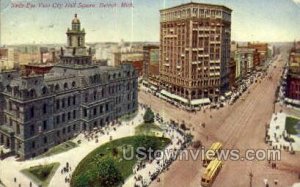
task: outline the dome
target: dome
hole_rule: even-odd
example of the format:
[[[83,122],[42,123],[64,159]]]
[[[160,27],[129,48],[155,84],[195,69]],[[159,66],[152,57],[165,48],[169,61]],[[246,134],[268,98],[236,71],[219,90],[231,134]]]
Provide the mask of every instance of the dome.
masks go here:
[[[80,24],[80,20],[77,18],[77,14],[75,14],[75,16],[73,20],[72,19],[72,24]]]

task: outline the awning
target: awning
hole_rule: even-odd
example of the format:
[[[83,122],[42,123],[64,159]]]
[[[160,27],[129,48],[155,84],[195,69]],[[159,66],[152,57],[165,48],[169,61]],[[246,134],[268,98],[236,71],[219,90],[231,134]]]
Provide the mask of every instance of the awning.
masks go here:
[[[209,98],[204,98],[202,99],[196,99],[191,101],[191,105],[201,105],[210,104],[210,102],[211,102]]]
[[[226,91],[225,96],[228,97],[232,95],[232,92],[230,91],[228,92],[227,93]]]
[[[158,84],[156,82],[152,81],[148,82],[153,85],[158,86]]]
[[[162,94],[168,97],[182,102],[187,103],[188,103],[188,100],[175,94],[173,94],[165,90],[162,90],[161,93]]]
[[[151,89],[155,91],[157,91],[158,88],[154,86],[150,86]]]
[[[184,98],[177,95],[173,94],[173,98],[177,100],[181,101],[185,103],[188,103],[188,100]]]
[[[290,104],[299,105],[300,105],[300,100],[297,100],[286,98],[285,97],[285,101]]]
[[[148,81],[144,80],[143,79],[143,84],[148,85],[150,83]]]
[[[173,98],[173,94],[170,93],[165,90],[162,90],[161,93],[162,94],[170,98]]]

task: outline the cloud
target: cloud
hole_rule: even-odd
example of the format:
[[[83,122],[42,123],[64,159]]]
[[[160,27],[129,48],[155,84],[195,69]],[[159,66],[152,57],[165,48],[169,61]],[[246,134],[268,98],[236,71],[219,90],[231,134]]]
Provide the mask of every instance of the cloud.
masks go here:
[[[292,0],[293,2],[299,5],[300,5],[300,0]]]

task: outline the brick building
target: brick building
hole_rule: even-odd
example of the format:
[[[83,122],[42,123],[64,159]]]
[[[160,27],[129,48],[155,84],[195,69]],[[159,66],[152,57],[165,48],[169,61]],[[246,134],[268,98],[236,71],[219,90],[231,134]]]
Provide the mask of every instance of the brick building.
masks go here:
[[[188,105],[195,102],[191,101],[205,98],[209,98],[216,101],[220,95],[227,91],[229,86],[228,71],[228,65],[230,61],[231,20],[231,14],[232,10],[224,6],[218,5],[195,3],[189,3],[161,10],[160,13],[160,63],[159,67],[160,79],[160,88],[166,96],[172,94],[173,98],[179,102]]]
[[[296,42],[291,50],[289,58],[289,64],[287,78],[286,83],[287,81],[286,90],[286,97],[293,100],[297,100],[300,101],[300,42],[297,43]]]
[[[143,47],[144,55],[144,70],[143,79],[147,81],[149,81],[150,84],[153,84],[158,85],[159,81],[159,46],[157,45],[148,45]]]
[[[254,49],[256,49],[259,54],[259,61],[258,65],[264,65],[264,64],[268,58],[269,56],[268,51],[269,53],[268,44],[269,43],[254,43],[248,42],[248,47]]]

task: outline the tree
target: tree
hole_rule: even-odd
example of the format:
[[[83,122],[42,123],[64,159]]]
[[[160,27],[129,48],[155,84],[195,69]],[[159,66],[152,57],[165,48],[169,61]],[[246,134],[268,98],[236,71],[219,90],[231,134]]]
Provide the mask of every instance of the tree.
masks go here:
[[[134,141],[134,147],[136,151],[138,151],[137,147],[138,148],[143,148],[143,153],[139,152],[141,151],[137,152],[136,153],[139,158],[144,158],[145,153],[146,154],[146,158],[144,159],[149,159],[149,157],[152,157],[152,159],[154,155],[153,154],[156,150],[160,149],[160,145],[158,141],[149,136],[137,136]]]
[[[153,123],[154,121],[154,115],[153,111],[149,108],[148,107],[143,117],[145,123]]]
[[[112,154],[115,158],[118,154],[118,149],[115,147],[113,147],[112,150]]]
[[[100,186],[107,187],[116,186],[124,181],[120,172],[116,166],[112,158],[107,157],[107,158],[100,159],[97,163],[98,167],[98,177]]]

